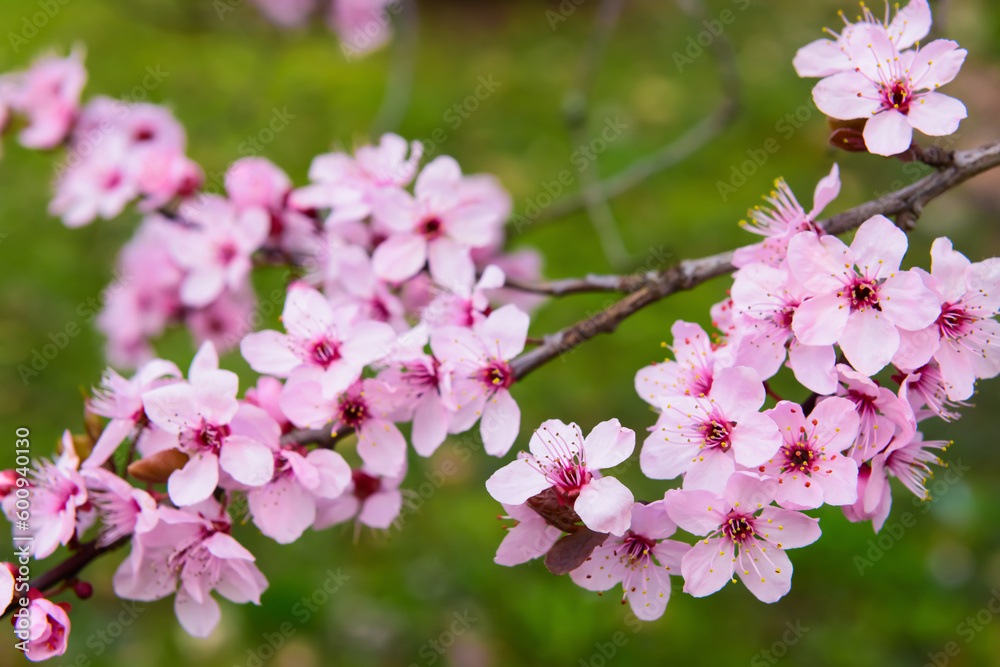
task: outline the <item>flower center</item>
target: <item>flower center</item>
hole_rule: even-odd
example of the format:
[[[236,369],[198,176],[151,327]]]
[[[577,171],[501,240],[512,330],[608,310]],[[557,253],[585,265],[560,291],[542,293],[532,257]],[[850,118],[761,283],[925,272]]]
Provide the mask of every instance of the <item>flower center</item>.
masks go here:
[[[884,110],[895,109],[904,114],[908,114],[910,104],[912,97],[910,87],[908,83],[901,80],[896,80],[891,85],[883,85],[881,89],[882,101],[882,106]]]
[[[870,308],[881,311],[878,298],[878,288],[877,284],[874,280],[858,277],[854,282],[849,289],[849,295],[852,311]]]
[[[367,404],[359,398],[345,398],[340,404],[340,420],[349,427],[356,428],[360,427],[369,417]]]
[[[326,368],[335,361],[341,358],[339,351],[339,347],[328,339],[324,338],[314,343],[310,354],[314,362]]]
[[[701,427],[703,438],[703,446],[707,448],[719,448],[723,451],[727,451],[731,445],[731,432],[736,423],[721,421],[723,420],[713,419],[703,423]]]
[[[218,253],[219,259],[222,264],[229,264],[237,255],[237,249],[235,245],[231,243],[226,243],[220,247]]]
[[[784,462],[781,468],[781,472],[800,472],[808,475],[810,474],[812,462],[817,458],[818,454],[802,439],[791,444],[787,444],[782,447],[781,453],[784,458]]]
[[[628,531],[623,541],[622,548],[629,561],[630,565],[637,562],[641,563],[649,558],[649,554],[655,545],[655,542],[635,533]]]
[[[970,332],[969,325],[977,319],[968,314],[963,308],[953,304],[944,304],[941,314],[936,322],[942,337],[954,340],[962,337]]]
[[[429,241],[438,238],[443,235],[442,222],[436,217],[428,219],[421,222],[418,227],[418,232],[422,235]]]
[[[368,474],[360,470],[356,469],[352,471],[352,479],[354,483],[354,496],[361,502],[363,502],[376,493],[381,488],[381,480],[377,477]]]
[[[739,513],[734,510],[728,514],[726,522],[723,526],[723,530],[726,536],[735,543],[742,544],[752,540],[754,536],[753,521],[753,516]]]
[[[488,365],[480,369],[478,378],[485,386],[497,389],[505,389],[511,386],[514,381],[514,376],[511,368],[506,362],[499,360],[494,360]]]
[[[202,449],[217,454],[220,450],[225,438],[230,435],[231,430],[228,425],[207,424],[203,424],[196,437],[197,446]]]

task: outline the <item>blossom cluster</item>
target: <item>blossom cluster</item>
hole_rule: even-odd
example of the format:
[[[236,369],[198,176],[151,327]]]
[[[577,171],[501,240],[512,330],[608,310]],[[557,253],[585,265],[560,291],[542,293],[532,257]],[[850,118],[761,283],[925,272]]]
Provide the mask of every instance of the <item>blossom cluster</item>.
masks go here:
[[[278,544],[351,520],[374,529],[389,529],[401,512],[410,451],[427,458],[450,436],[476,429],[486,454],[504,458],[519,438],[522,414],[512,392],[537,298],[506,288],[508,276],[531,281],[540,273],[537,254],[503,252],[510,197],[491,175],[465,175],[456,161],[444,155],[421,165],[422,145],[388,133],[375,144],[314,157],[307,184],[296,187],[281,168],[257,156],[236,161],[226,172],[224,195],[201,192],[201,169],[185,156],[185,132],[169,112],[156,105],[124,105],[103,97],[80,104],[85,72],[76,54],[41,59],[26,72],[0,77],[0,130],[25,121],[19,140],[27,147],[68,149],[51,208],[71,228],[116,215],[135,200],[143,219],[119,258],[120,281],[98,319],[113,366],[137,369],[128,377],[109,367],[86,403],[87,434],[64,433],[57,458],[0,473],[0,507],[33,558],[47,559],[61,547],[106,550],[131,545],[112,580],[119,598],[148,601],[172,597],[178,621],[194,637],[211,634],[222,614],[214,593],[236,603],[258,603],[268,585],[251,552],[233,537],[233,524],[244,518]],[[793,567],[786,551],[811,544],[821,536],[818,518],[805,513],[829,505],[880,530],[892,506],[891,477],[922,499],[943,441],[925,440],[917,426],[927,418],[956,419],[980,380],[1000,375],[997,314],[1000,309],[1000,258],[973,263],[944,237],[933,242],[930,270],[902,267],[908,244],[905,232],[879,214],[861,224],[849,245],[825,231],[817,216],[840,194],[837,165],[818,184],[808,213],[783,180],[742,225],[764,239],[734,252],[731,296],[710,309],[714,335],[696,323],[674,322],[669,357],[637,371],[634,389],[658,414],[637,454],[640,471],[652,480],[676,480],[659,497],[642,502],[611,470],[636,456],[636,434],[617,419],[602,420],[585,436],[579,425],[550,418],[533,431],[524,450],[490,476],[485,488],[514,522],[497,550],[495,562],[510,566],[544,556],[548,566],[586,590],[607,591],[619,585],[638,619],[663,616],[676,575],[689,595],[706,597],[738,578],[761,602],[774,603],[790,590]],[[876,82],[862,138],[870,153],[895,154],[909,149],[912,128],[945,132],[950,103],[922,90],[955,75],[965,53],[943,39],[907,52],[930,28],[926,2],[914,0],[890,22],[867,15],[836,37],[803,48],[794,62],[800,74],[821,76],[816,103],[830,115],[848,116],[846,98],[868,99],[860,81]],[[44,586],[18,598],[28,621],[14,626],[29,660],[44,660],[66,652],[70,607]],[[264,328],[250,279],[255,266],[285,266],[288,285],[267,298],[282,305],[279,326]],[[186,373],[154,352],[154,340],[170,325],[183,322],[200,345]],[[259,377],[241,392],[237,374],[220,367],[220,352],[234,347]],[[785,369],[801,390],[795,401],[779,397],[768,383]],[[13,570],[0,567],[0,608],[15,597]],[[85,599],[90,588],[74,574],[64,585]],[[30,526],[18,519],[25,492],[31,500]],[[902,60],[907,81],[891,78]],[[942,124],[926,124],[921,107]]]

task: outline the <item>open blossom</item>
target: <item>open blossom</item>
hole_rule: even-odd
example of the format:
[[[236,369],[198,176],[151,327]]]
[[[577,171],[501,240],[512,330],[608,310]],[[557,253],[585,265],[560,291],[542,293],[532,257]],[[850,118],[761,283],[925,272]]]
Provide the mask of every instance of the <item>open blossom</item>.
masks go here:
[[[858,463],[843,453],[854,444],[860,420],[853,404],[846,399],[832,397],[819,402],[809,415],[805,415],[800,405],[787,401],[780,401],[775,408],[765,412],[777,425],[782,437],[782,446],[776,456],[759,468],[760,474],[777,478],[778,484],[774,499],[783,508],[800,510],[818,508],[824,504],[835,505],[850,505],[857,501]]]
[[[640,369],[635,376],[635,388],[641,399],[654,406],[662,409],[673,397],[680,396],[696,397],[709,394],[712,388],[715,375],[725,366],[731,365],[727,357],[719,353],[700,325],[677,320],[672,326],[673,343],[671,347],[675,360],[667,360]]]
[[[317,498],[317,509],[313,529],[322,530],[334,525],[356,518],[359,523],[378,529],[388,529],[399,515],[403,505],[403,497],[399,487],[406,474],[405,464],[403,469],[399,474],[388,476],[381,475],[364,466],[351,472],[351,479],[342,493],[335,498]]]
[[[933,352],[949,401],[961,401],[972,397],[976,379],[996,377],[1000,372],[1000,325],[994,318],[1000,308],[1000,259],[993,258],[973,264],[961,253],[953,249],[951,241],[946,238],[937,238],[931,248],[932,270],[930,274],[922,273],[925,284],[937,295],[941,303],[940,313],[935,321],[923,330],[904,333],[901,348],[926,349],[928,339],[932,339],[935,348]],[[896,365],[910,369],[927,362],[923,357],[900,360],[897,354]]]
[[[918,422],[932,415],[936,415],[946,421],[951,421],[959,418],[960,414],[952,408],[967,404],[963,402],[953,402],[948,398],[946,386],[939,366],[935,360],[908,373],[892,377],[900,383],[898,396],[909,404]]]
[[[252,208],[239,213],[232,204],[223,198],[205,194],[196,203],[189,203],[181,207],[180,214],[192,227],[179,227],[170,239],[169,247],[173,258],[187,273],[181,285],[180,298],[185,305],[195,307],[206,306],[222,294],[224,290],[241,291],[247,281],[252,264],[250,255],[262,246],[270,230],[269,216],[261,210]]]
[[[381,322],[356,320],[357,309],[353,307],[332,307],[325,297],[314,289],[302,283],[293,283],[289,288],[282,318],[287,333],[268,330],[248,334],[241,342],[240,348],[244,357],[257,372],[289,378],[290,383],[314,382],[320,384],[324,398],[332,398],[360,377],[361,372],[366,365],[387,354],[396,334],[389,325]]]
[[[490,310],[490,302],[484,291],[502,287],[505,282],[505,275],[496,265],[488,265],[474,285],[470,283],[447,286],[435,296],[434,300],[421,311],[421,319],[431,327],[450,326],[470,327],[485,320]]]
[[[770,206],[762,208],[758,206],[747,212],[751,222],[741,221],[741,226],[746,230],[766,237],[761,243],[740,248],[735,251],[733,262],[736,267],[742,267],[756,261],[774,265],[784,259],[789,241],[795,234],[804,231],[818,232],[815,220],[840,191],[839,168],[834,164],[829,175],[820,180],[815,189],[813,209],[807,213],[798,202],[791,190],[783,179],[775,180],[775,190],[765,200]]]
[[[751,473],[737,472],[730,478],[722,494],[701,490],[670,490],[664,495],[668,514],[678,526],[695,535],[704,536],[682,558],[681,569],[685,582],[684,591],[695,597],[703,597],[719,590],[737,575],[754,595],[763,602],[773,603],[790,591],[793,568],[785,549],[807,546],[817,540],[821,534],[818,521],[799,512],[771,506],[778,482],[773,479],[763,480]]]
[[[805,345],[795,337],[792,327],[793,319],[796,311],[808,294],[805,288],[790,275],[786,265],[776,267],[761,263],[754,263],[743,267],[735,275],[732,289],[733,327],[728,344],[736,350],[736,364],[756,369],[764,380],[776,374],[787,357],[796,379],[807,388],[823,395],[833,393],[837,386],[836,353],[832,345]]]
[[[452,403],[451,375],[432,355],[414,354],[392,364],[380,373],[378,378],[389,385],[408,392],[409,396],[403,405],[404,415],[412,424],[411,438],[414,449],[420,456],[431,456],[444,441],[449,433],[450,423],[457,406]]]
[[[510,304],[494,311],[482,322],[469,329],[460,327],[442,327],[432,332],[430,344],[435,358],[452,373],[449,402],[457,407],[450,425],[454,432],[465,432],[481,417],[480,429],[486,453],[496,456],[503,456],[515,442],[520,425],[520,409],[508,390],[515,380],[509,361],[522,352],[526,341],[529,323],[529,316]]]
[[[273,477],[273,455],[267,439],[277,427],[263,409],[237,401],[238,377],[232,372],[218,369],[218,355],[211,343],[204,343],[192,362],[187,382],[170,384],[147,391],[143,396],[145,411],[151,421],[171,437],[172,445],[190,456],[184,467],[172,473],[168,481],[168,490],[171,500],[178,505],[192,505],[209,498],[219,483],[219,467],[237,482],[253,487],[262,485]]]
[[[847,51],[855,70],[834,74],[821,80],[813,89],[813,98],[818,108],[827,115],[842,120],[867,119],[863,133],[866,146],[871,153],[889,156],[905,151],[910,147],[914,128],[930,136],[948,135],[956,131],[961,120],[967,116],[965,105],[958,100],[938,92],[937,88],[955,79],[968,53],[954,41],[940,39],[914,50],[901,51],[883,27],[869,24],[856,26],[847,36]]]
[[[509,204],[498,205],[495,199],[482,192],[476,182],[462,175],[460,167],[452,157],[440,156],[424,167],[417,178],[413,196],[400,189],[381,190],[373,208],[375,221],[390,231],[390,236],[376,247],[372,257],[375,274],[388,281],[401,282],[413,276],[428,264],[432,278],[441,286],[470,283],[475,271],[470,249],[489,245],[496,228],[503,224]]]
[[[174,610],[181,625],[193,637],[207,637],[221,618],[220,608],[212,595],[213,590],[233,602],[260,604],[260,595],[267,587],[267,582],[254,563],[255,557],[230,535],[231,523],[224,509],[212,498],[200,504],[184,510],[162,507],[157,510],[158,520],[153,529],[135,535],[130,555],[117,570],[113,579],[115,594],[122,598],[145,601],[157,600],[175,592]]]
[[[927,0],[912,0],[901,9],[896,5],[897,12],[891,21],[888,16],[890,5],[886,4],[886,15],[884,19],[877,18],[867,6],[862,3],[862,13],[857,23],[850,23],[842,11],[840,15],[846,25],[839,34],[829,31],[836,39],[819,39],[799,49],[792,63],[800,77],[824,77],[841,72],[853,70],[855,66],[848,51],[848,35],[858,26],[867,24],[882,27],[899,50],[910,48],[929,33],[931,25],[931,11]]]
[[[341,495],[351,480],[351,468],[339,453],[326,449],[318,449],[308,452],[301,446],[283,445],[274,452],[274,478],[262,486],[250,489],[247,493],[248,504],[254,523],[264,534],[282,544],[288,544],[298,539],[306,529],[314,523],[317,513],[317,501],[322,498],[331,499]]]
[[[71,606],[67,603],[55,603],[43,597],[33,589],[28,594],[30,601],[28,608],[28,636],[25,657],[34,662],[44,661],[64,654],[67,648],[71,624],[67,613]]]
[[[332,421],[334,434],[351,429],[358,437],[357,452],[366,465],[378,474],[390,476],[398,475],[404,470],[406,461],[406,441],[396,426],[397,412],[409,396],[405,392],[377,379],[364,379],[353,384],[336,398],[328,399],[323,396],[318,383],[310,381],[289,381],[281,399],[282,409],[292,422],[300,428],[320,428]]]
[[[101,530],[98,539],[98,546],[109,546],[119,539],[137,532],[145,532],[156,524],[157,501],[145,491],[134,487],[120,477],[103,468],[85,468],[81,473],[86,483],[92,502],[96,506],[101,522]]]
[[[776,453],[781,445],[781,438],[776,425],[769,417],[758,412],[765,400],[765,391],[757,373],[747,367],[731,367],[718,372],[710,394],[698,396],[677,396],[662,406],[661,414],[644,443],[640,456],[642,473],[653,479],[673,479],[684,473],[684,489],[721,489],[735,469],[736,464],[750,467],[762,465]]]
[[[562,534],[562,530],[551,525],[543,518],[526,504],[516,505],[502,504],[507,515],[501,518],[516,521],[514,526],[504,526],[507,532],[497,550],[494,560],[498,565],[511,566],[518,565],[543,556],[549,551]]]
[[[683,556],[691,549],[689,545],[668,538],[674,534],[677,526],[669,518],[664,499],[649,504],[635,503],[632,507],[630,528],[622,535],[609,535],[603,544],[597,547],[580,567],[570,573],[574,583],[588,590],[606,591],[621,583],[623,590],[623,602],[627,599],[636,618],[648,621],[661,617],[669,600],[670,592],[670,573],[679,574]]]
[[[852,402],[860,419],[857,437],[850,451],[850,455],[859,463],[869,460],[877,453],[885,449],[893,437],[906,433],[903,439],[908,439],[916,429],[916,421],[912,410],[907,402],[887,388],[883,387],[867,376],[852,369],[844,364],[838,364],[838,371],[842,385],[837,393]]]
[[[148,390],[181,378],[181,373],[174,363],[160,359],[154,359],[143,365],[131,379],[126,379],[110,368],[106,369],[99,388],[95,388],[93,397],[87,405],[90,412],[110,419],[87,459],[83,463],[83,468],[96,468],[105,463],[119,446],[146,417],[142,401],[142,394]]]
[[[808,231],[797,235],[789,243],[788,264],[792,274],[806,289],[810,296],[800,304],[793,317],[792,329],[800,341],[808,345],[825,345],[837,343],[852,366],[865,375],[874,375],[890,362],[900,347],[900,330],[917,331],[930,325],[940,314],[940,302],[914,271],[900,271],[900,265],[908,245],[905,233],[883,216],[877,214],[861,225],[850,247],[833,236],[818,237]]]
[[[342,42],[345,53],[353,55],[374,50],[385,44],[392,36],[392,24],[383,18],[387,7],[393,0],[334,0],[329,13],[329,24],[338,34]]]
[[[56,461],[38,461],[31,482],[31,518],[28,529],[33,537],[31,544],[31,553],[37,559],[44,559],[53,553],[59,545],[66,545],[78,533],[82,534],[93,522],[94,515],[84,481],[79,472],[80,460],[76,453],[72,436],[68,430],[62,435],[62,453]],[[13,523],[13,517],[7,516]]]
[[[633,496],[630,490],[614,477],[602,477],[599,470],[616,466],[626,460],[633,453],[635,442],[634,432],[621,426],[617,419],[599,423],[585,439],[576,423],[569,424],[553,419],[545,422],[534,432],[529,442],[530,453],[521,452],[517,459],[494,473],[485,484],[493,499],[508,505],[520,505],[546,489],[553,488],[561,502],[571,505],[586,526],[594,531],[623,535],[630,525]]]

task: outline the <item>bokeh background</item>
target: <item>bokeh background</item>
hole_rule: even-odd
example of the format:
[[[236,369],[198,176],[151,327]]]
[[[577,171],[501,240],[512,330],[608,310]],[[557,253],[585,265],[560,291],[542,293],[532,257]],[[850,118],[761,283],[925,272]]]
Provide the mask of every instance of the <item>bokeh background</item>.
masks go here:
[[[996,451],[1000,382],[985,382],[958,424],[926,423],[927,436],[955,440],[945,458],[961,477],[936,476],[933,501],[919,504],[899,486],[881,547],[868,524],[850,525],[836,508],[819,511],[824,539],[792,554],[796,572],[792,592],[773,606],[760,603],[739,584],[703,600],[682,595],[679,579],[663,619],[638,626],[613,592],[600,597],[548,573],[540,562],[507,569],[491,562],[504,531],[482,483],[501,463],[452,439],[429,461],[412,457],[407,489],[435,480],[399,529],[382,535],[344,525],[280,547],[244,524],[234,534],[255,553],[270,583],[261,607],[224,602],[221,627],[206,641],[188,638],[174,619],[171,600],[124,607],[111,593],[110,578],[122,555],[108,556],[86,571],[96,590],[90,602],[76,602],[70,649],[56,665],[579,665],[675,663],[726,665],[1000,665],[1000,622],[987,608],[1000,589],[1000,452]],[[85,95],[129,95],[151,66],[169,74],[148,98],[171,107],[189,132],[189,154],[212,175],[240,156],[239,145],[266,126],[277,108],[295,117],[261,152],[302,184],[313,155],[368,140],[394,58],[413,59],[413,96],[396,130],[408,138],[429,140],[439,128],[447,136],[435,151],[455,156],[467,172],[492,172],[509,188],[519,214],[565,169],[580,183],[562,110],[594,23],[599,0],[552,2],[451,2],[419,0],[418,42],[410,54],[391,48],[349,63],[324,25],[290,31],[273,28],[245,3],[219,18],[211,0],[70,0],[16,53],[8,40],[41,8],[37,0],[5,0],[0,6],[0,71],[21,68],[47,49],[85,44],[90,78]],[[736,18],[723,29],[738,65],[742,101],[738,118],[695,155],[611,202],[634,268],[649,268],[751,242],[735,223],[783,174],[808,210],[814,184],[838,161],[844,184],[831,214],[917,179],[927,168],[828,148],[826,123],[810,102],[811,81],[797,79],[790,63],[796,49],[837,24],[838,1],[707,0],[705,15],[711,21],[728,8]],[[86,307],[111,280],[114,258],[138,221],[136,212],[71,231],[46,214],[55,155],[25,151],[8,136],[0,166],[0,452],[0,466],[11,466],[15,426],[30,426],[36,453],[51,453],[63,428],[81,429],[81,392],[100,380],[103,341],[88,322]],[[629,1],[596,76],[587,137],[597,137],[609,117],[628,125],[598,158],[601,173],[613,174],[666,144],[713,111],[723,94],[717,60],[710,48],[679,68],[676,59],[706,27],[663,0]],[[513,387],[523,412],[521,448],[535,425],[553,416],[585,428],[615,416],[641,435],[655,418],[632,389],[635,370],[663,356],[660,344],[677,318],[709,324],[707,307],[724,296],[725,278],[661,302]],[[1000,6],[989,0],[932,1],[940,28],[970,50],[968,63],[948,92],[966,101],[970,113],[951,145],[964,149],[1000,138]],[[946,233],[973,261],[1000,254],[1000,172],[980,177],[928,206],[914,233],[907,262],[927,265],[930,240]],[[576,214],[510,231],[509,246],[539,248],[551,278],[611,270],[587,216]],[[606,296],[574,296],[546,304],[533,318],[532,336],[554,331],[602,308]],[[71,322],[83,330],[38,376],[23,382],[16,368]],[[717,187],[771,136],[781,148],[724,200]],[[501,85],[456,127],[450,108],[475,92],[480,77],[491,77]],[[176,330],[157,344],[158,352],[185,367],[195,351],[186,332]],[[641,479],[637,466],[625,464],[620,474],[640,498],[658,498],[669,485]],[[251,384],[255,377],[236,353],[222,361]],[[0,643],[0,664],[21,661],[6,639]],[[255,277],[263,287],[276,278],[265,273]],[[319,602],[306,613],[303,597]],[[959,655],[942,654],[952,641]]]

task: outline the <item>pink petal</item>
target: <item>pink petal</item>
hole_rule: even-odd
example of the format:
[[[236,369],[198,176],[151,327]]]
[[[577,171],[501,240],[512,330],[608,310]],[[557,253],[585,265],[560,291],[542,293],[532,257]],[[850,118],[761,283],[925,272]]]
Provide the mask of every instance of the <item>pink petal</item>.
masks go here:
[[[946,95],[935,92],[930,92],[919,96],[915,103],[911,104],[907,118],[912,127],[930,136],[938,136],[949,135],[957,131],[961,121],[967,117],[967,109],[961,101]]]
[[[587,467],[593,470],[597,470],[614,467],[628,459],[634,451],[635,443],[635,433],[630,429],[622,427],[617,418],[597,424],[586,438],[583,445]]]
[[[931,249],[931,272],[940,289],[942,298],[948,302],[955,302],[962,298],[968,289],[966,282],[966,274],[971,262],[961,253],[954,250],[951,240],[941,236],[933,242]]]
[[[114,453],[120,445],[136,426],[132,419],[112,419],[106,426],[87,459],[83,463],[82,468],[97,468],[103,465]]]
[[[735,465],[733,457],[717,448],[703,453],[696,451],[697,461],[692,463],[690,461],[694,456],[689,457],[689,466],[683,481],[683,489],[688,490],[709,490],[715,492],[725,487],[727,481],[733,474],[735,470]]]
[[[732,577],[734,568],[732,543],[726,544],[721,538],[697,542],[683,558],[681,568],[684,579],[684,591],[694,597],[704,597],[720,590]]]
[[[897,12],[887,27],[887,32],[893,39],[897,49],[902,50],[908,48],[924,38],[929,33],[932,21],[931,11],[927,0],[912,0],[907,5]]]
[[[491,353],[502,360],[508,360],[514,358],[523,351],[528,332],[530,317],[513,304],[508,304],[492,312],[483,324],[478,332]]]
[[[364,503],[357,520],[371,528],[388,529],[399,514],[402,507],[402,493],[396,490],[378,492],[369,497]]]
[[[621,540],[610,535],[605,542],[596,548],[580,567],[570,573],[570,577],[578,586],[591,591],[606,591],[621,583],[628,572],[622,561],[624,560],[615,554],[615,550],[621,546]]]
[[[294,425],[300,428],[318,428],[329,422],[335,414],[336,406],[334,402],[323,398],[320,384],[316,382],[294,382],[290,381],[286,384],[279,400],[282,411]]]
[[[840,337],[839,343],[844,354],[853,367],[860,372],[869,376],[875,375],[891,361],[899,346],[899,333],[891,321],[884,315],[870,308],[866,310],[851,313],[848,323]]]
[[[296,367],[304,362],[294,351],[289,336],[272,330],[263,331],[250,333],[240,341],[240,352],[255,372],[285,377]]]
[[[851,446],[856,437],[860,423],[860,419],[853,402],[847,399],[838,397],[833,397],[822,400],[818,403],[809,416],[809,421],[816,420],[815,430],[808,429],[817,436],[816,440],[823,446],[828,456],[835,453],[843,452]]]
[[[725,512],[729,509],[725,501],[719,494],[703,490],[684,490],[672,489],[665,492],[664,503],[669,517],[679,526],[686,531],[695,535],[706,535],[718,529],[725,520]]]
[[[842,285],[842,279],[848,275],[847,264],[853,264],[853,256],[850,250],[842,241],[832,236],[817,237],[815,233],[807,231],[795,235],[789,242],[787,257],[788,266],[791,273],[806,289],[815,294],[820,294],[837,291]]]
[[[623,579],[623,587],[625,591],[625,595],[636,618],[646,621],[652,621],[661,617],[669,600],[670,590],[670,580],[665,567],[650,563],[648,567],[636,567],[628,568]]]
[[[392,236],[375,248],[372,257],[372,267],[377,277],[390,282],[399,283],[417,274],[423,267],[427,259],[428,248],[426,240],[421,236],[414,234],[403,234]]]
[[[255,525],[267,536],[282,544],[288,544],[298,539],[306,529],[312,525],[316,517],[316,504],[311,494],[299,484],[289,477],[282,477],[262,487],[249,490],[247,497],[247,501]]]
[[[425,393],[418,402],[413,414],[411,439],[414,448],[419,455],[427,457],[432,455],[444,441],[447,435],[448,427],[448,412],[435,391],[431,390]]]
[[[793,315],[792,328],[799,341],[808,345],[819,346],[830,345],[837,342],[841,337],[847,325],[851,313],[844,300],[835,293],[830,293],[804,300]]]
[[[766,557],[756,549],[752,551],[741,551],[736,564],[736,571],[746,587],[761,601],[767,603],[774,603],[790,591],[793,570],[792,565],[784,550],[771,548],[767,550]]]
[[[210,497],[218,484],[218,458],[213,454],[197,454],[188,461],[183,468],[173,471],[168,480],[168,493],[171,501],[178,506],[184,506],[196,504]]]
[[[792,369],[797,380],[808,389],[822,395],[833,394],[837,389],[836,354],[832,345],[805,345],[795,341],[789,348],[788,364]]]
[[[874,215],[860,226],[850,247],[857,265],[866,275],[887,278],[898,271],[908,246],[908,240],[905,233],[884,215]]]
[[[512,566],[527,562],[546,554],[561,535],[562,531],[548,524],[538,515],[534,511],[529,509],[531,516],[526,518],[516,517],[519,522],[515,527],[510,528],[498,548],[494,560],[498,565]]]
[[[335,498],[342,494],[351,481],[352,474],[350,466],[339,453],[325,449],[318,449],[311,451],[306,457],[306,461],[318,472],[318,486],[310,488],[311,492],[320,497],[327,498]]]
[[[818,480],[823,489],[824,495],[823,503],[840,506],[854,504],[858,498],[858,464],[854,459],[848,456],[837,456],[831,460],[829,458],[821,463],[828,472]]]
[[[632,518],[630,527],[631,531],[649,539],[664,539],[674,534],[677,525],[669,518],[665,500],[661,499],[647,504],[635,503],[632,508]]]
[[[892,156],[904,152],[910,147],[912,140],[912,127],[909,122],[907,116],[894,109],[889,109],[875,114],[869,118],[863,131],[863,135],[866,146],[871,153],[886,156]]]
[[[486,483],[487,490],[494,499],[504,504],[519,505],[525,503],[528,499],[550,487],[552,485],[537,468],[524,459],[517,459],[493,473]]]
[[[604,477],[592,481],[584,486],[574,504],[574,509],[587,527],[596,532],[605,532],[616,535],[623,535],[629,527],[631,520],[631,509],[634,499],[632,492],[614,477]]]
[[[185,383],[176,383],[147,391],[142,396],[144,410],[151,421],[162,429],[172,434],[178,434],[183,430],[196,428],[200,423],[200,416],[198,412],[194,391],[191,386]]]
[[[493,456],[502,456],[507,453],[517,438],[520,426],[520,409],[508,390],[500,389],[493,394],[486,402],[480,424],[480,430],[486,453]]]
[[[813,89],[812,94],[815,104],[823,113],[836,119],[847,120],[858,118],[868,118],[880,108],[877,89],[863,74],[851,71],[835,74],[819,81]],[[857,95],[861,92],[862,96]]]
[[[776,545],[780,549],[797,548],[812,544],[822,535],[817,520],[800,512],[772,507],[765,507],[757,520],[759,526],[766,526],[759,531],[766,540]]]
[[[781,437],[774,422],[765,415],[757,413],[752,413],[741,417],[731,435],[732,449],[737,463],[749,467],[761,465],[776,454],[781,445]]]
[[[366,465],[375,473],[386,476],[394,476],[403,471],[406,463],[406,442],[396,426],[391,422],[381,419],[371,419],[363,425],[358,434],[357,451]]]
[[[843,72],[851,68],[850,59],[838,43],[827,39],[819,39],[798,49],[793,61],[793,65],[799,77],[824,77]]]
[[[180,298],[183,304],[191,307],[198,308],[206,306],[216,299],[222,292],[224,288],[224,273],[220,270],[212,268],[205,268],[188,274],[181,285]]]
[[[777,479],[763,479],[755,474],[747,472],[737,472],[732,476],[727,484],[723,497],[732,507],[741,508],[741,511],[750,511],[770,504],[778,485]]]
[[[396,338],[396,334],[392,327],[384,322],[370,321],[363,321],[352,329],[349,340],[344,341],[341,353],[345,359],[349,359],[352,363],[360,367],[365,366],[388,355],[392,349],[392,345]]]
[[[270,482],[274,475],[274,456],[272,450],[263,444],[246,436],[232,435],[226,438],[220,449],[219,460],[220,467],[237,481],[248,486],[256,487]]]
[[[217,625],[221,617],[221,613],[218,603],[210,595],[205,597],[203,601],[199,602],[195,601],[186,590],[182,588],[176,593],[174,605],[175,613],[181,626],[193,637],[204,638],[209,636]]]
[[[814,192],[814,204],[813,208],[807,216],[811,219],[815,219],[826,207],[829,203],[839,195],[841,187],[839,176],[839,167],[835,162],[829,174],[819,181]]]
[[[475,267],[468,247],[461,245],[448,237],[443,236],[429,243],[427,251],[430,275],[436,284],[456,293],[460,293],[475,282]]]
[[[913,89],[933,89],[952,81],[958,74],[967,56],[967,51],[958,47],[957,43],[951,40],[943,39],[937,39],[920,48],[915,54],[909,69],[909,75],[913,82]]]
[[[299,339],[308,339],[321,334],[325,334],[335,322],[334,312],[328,300],[316,290],[301,283],[293,283],[289,288],[281,319],[282,323],[289,334]]]
[[[766,396],[765,390],[757,372],[751,368],[739,366],[722,369],[717,372],[713,381],[713,385],[710,396],[722,409],[726,416],[737,423],[742,418],[758,411],[763,404]]]

